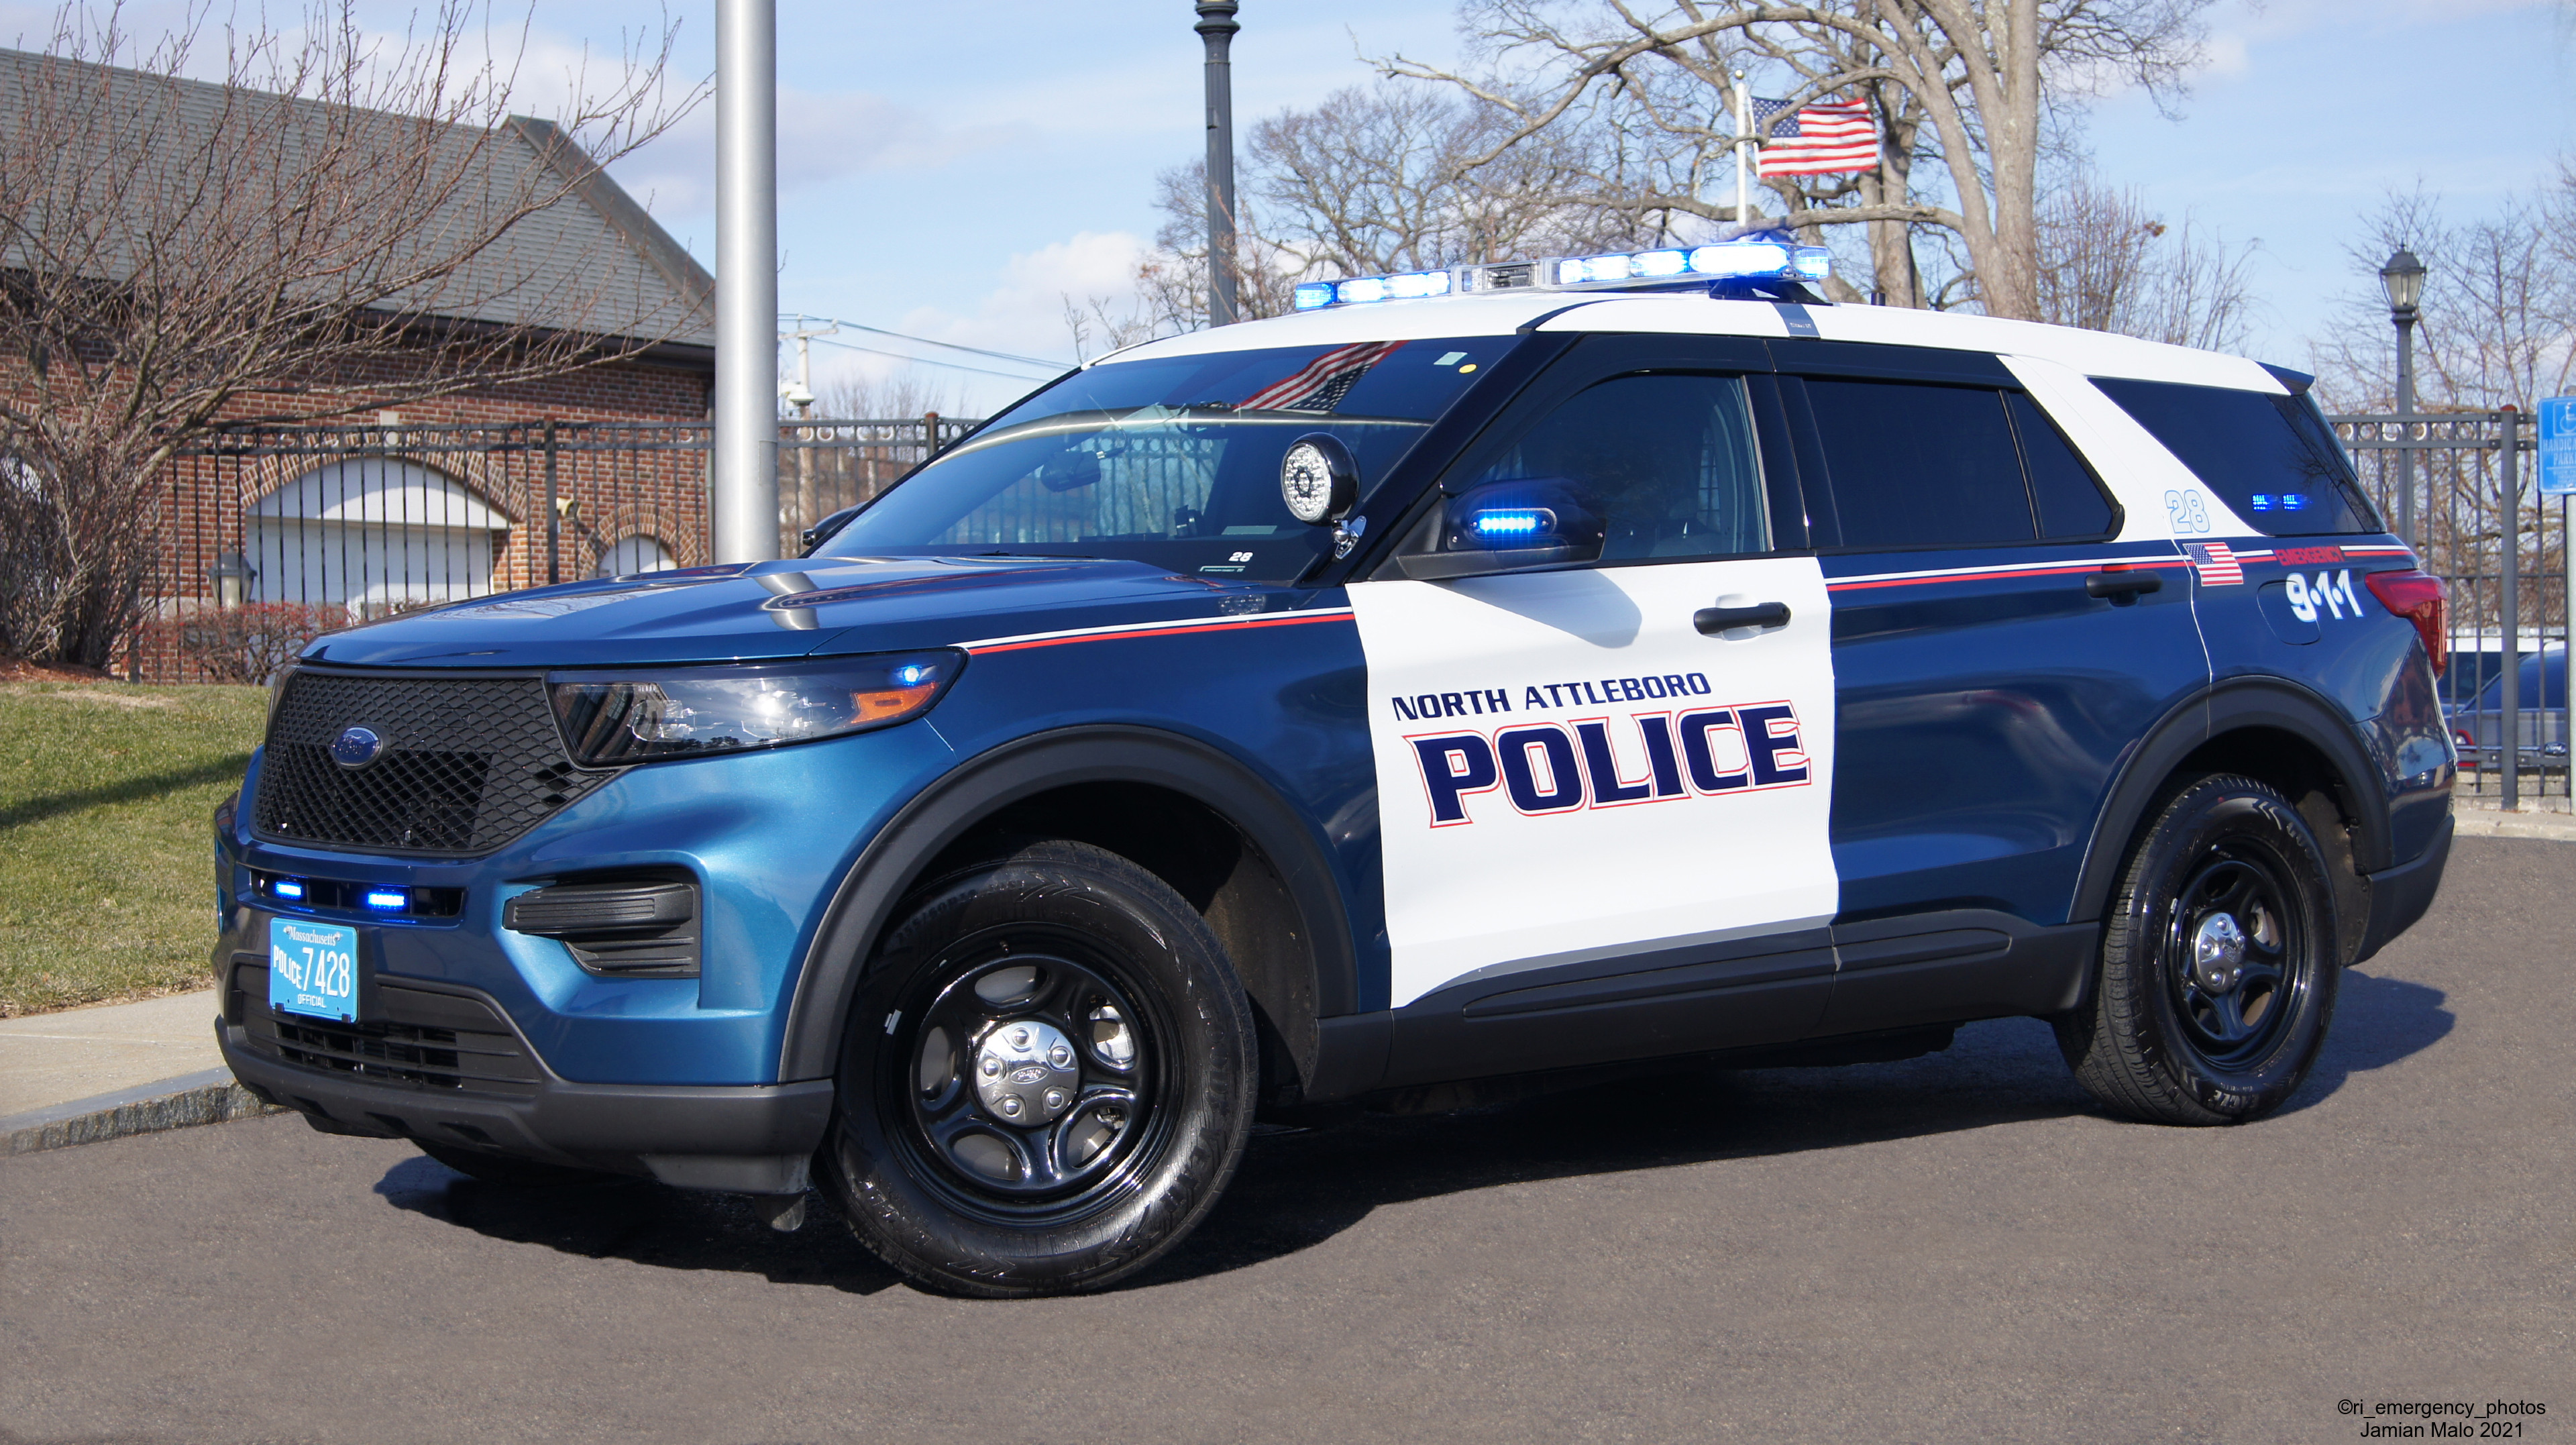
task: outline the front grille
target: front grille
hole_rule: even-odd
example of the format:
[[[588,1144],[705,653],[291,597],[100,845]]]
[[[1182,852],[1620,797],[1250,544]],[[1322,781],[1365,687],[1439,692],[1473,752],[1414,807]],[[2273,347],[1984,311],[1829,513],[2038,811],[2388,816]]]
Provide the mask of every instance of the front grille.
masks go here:
[[[352,1075],[371,1082],[515,1097],[532,1096],[542,1075],[509,1025],[481,1000],[378,982],[375,1001],[384,1018],[353,1025],[277,1014],[267,1008],[268,968],[253,955],[237,960],[226,1004],[226,1016],[242,1024],[250,1049],[282,1062]]]
[[[270,725],[253,822],[258,835],[275,841],[417,854],[472,855],[498,848],[605,782],[611,773],[577,770],[563,749],[541,678],[381,677],[300,670],[290,680]],[[344,768],[331,757],[330,745],[352,726],[364,726],[385,740],[382,753],[363,767]]]

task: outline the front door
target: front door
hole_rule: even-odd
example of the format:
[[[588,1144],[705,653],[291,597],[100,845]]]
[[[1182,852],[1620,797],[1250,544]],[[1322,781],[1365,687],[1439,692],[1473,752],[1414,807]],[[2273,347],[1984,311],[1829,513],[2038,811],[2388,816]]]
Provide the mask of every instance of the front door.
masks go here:
[[[1481,528],[1543,530],[1572,566],[1433,582],[1391,572],[1349,588],[1364,647],[1384,861],[1393,1007],[1436,1010],[1448,998],[1528,1045],[1495,1062],[1527,1067],[1800,1035],[1821,1011],[1821,990],[1779,992],[1771,1003],[1708,1010],[1649,1006],[1676,990],[1706,1000],[1738,975],[1765,981],[1830,976],[1831,953],[1815,946],[1838,906],[1828,827],[1835,756],[1829,603],[1816,560],[1773,551],[1781,494],[1766,487],[1744,379],[1733,374],[1614,374],[1537,398],[1444,484],[1444,507],[1417,546],[1471,548]],[[1395,1077],[1439,1074],[1399,1030]],[[1631,1001],[1617,1039],[1601,1038],[1603,1001]],[[1490,1058],[1496,1050],[1448,1041],[1433,1052]],[[1730,957],[1769,956],[1730,974]]]

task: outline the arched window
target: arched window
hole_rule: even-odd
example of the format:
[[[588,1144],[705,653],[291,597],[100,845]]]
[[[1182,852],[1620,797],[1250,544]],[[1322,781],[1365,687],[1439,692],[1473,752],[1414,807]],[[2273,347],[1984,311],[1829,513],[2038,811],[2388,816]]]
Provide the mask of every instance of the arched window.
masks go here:
[[[592,575],[596,578],[610,578],[673,568],[678,565],[677,560],[661,541],[651,536],[638,534],[621,538],[603,553]]]
[[[249,512],[250,596],[260,601],[346,604],[365,615],[379,615],[406,603],[439,602],[492,592],[497,543],[512,523],[485,500],[450,477],[414,463],[386,458],[363,458],[325,464],[260,499]]]

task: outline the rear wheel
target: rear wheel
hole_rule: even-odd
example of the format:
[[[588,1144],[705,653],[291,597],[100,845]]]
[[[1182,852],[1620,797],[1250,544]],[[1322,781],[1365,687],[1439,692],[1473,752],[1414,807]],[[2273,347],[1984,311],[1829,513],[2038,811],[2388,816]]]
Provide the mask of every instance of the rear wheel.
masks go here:
[[[2082,1085],[2107,1107],[2138,1119],[2179,1124],[2242,1123],[2280,1106],[2301,1083],[2323,1045],[2339,978],[2332,896],[2322,851],[2301,815],[2278,792],[2247,778],[2222,775],[2202,779],[2176,795],[2155,820],[2129,864],[2105,936],[2098,986],[2090,1006],[2056,1022],[2061,1048]]]
[[[863,1243],[915,1280],[958,1293],[1011,1297],[1097,1288],[1139,1269],[1173,1246],[1205,1215],[1235,1167],[1252,1119],[1257,1054],[1249,1008],[1220,946],[1187,901],[1131,862],[1087,844],[1056,841],[1029,844],[934,881],[889,933],[854,1003],[839,1081],[839,1121],[823,1152],[824,1177]]]

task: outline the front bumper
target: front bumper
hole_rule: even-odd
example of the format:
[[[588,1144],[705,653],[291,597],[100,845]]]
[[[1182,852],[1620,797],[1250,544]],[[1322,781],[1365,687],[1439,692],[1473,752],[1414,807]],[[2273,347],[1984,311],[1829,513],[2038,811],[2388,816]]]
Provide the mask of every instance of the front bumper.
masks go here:
[[[795,1193],[805,1188],[807,1161],[824,1137],[834,1100],[831,1081],[722,1086],[575,1083],[554,1075],[491,997],[465,986],[400,984],[383,988],[385,1021],[354,1027],[281,1019],[266,1009],[264,981],[248,987],[243,962],[227,969],[216,1033],[227,1064],[245,1086],[268,1102],[296,1110],[326,1132],[423,1140],[608,1171],[647,1175],[676,1186],[769,1194]]]

